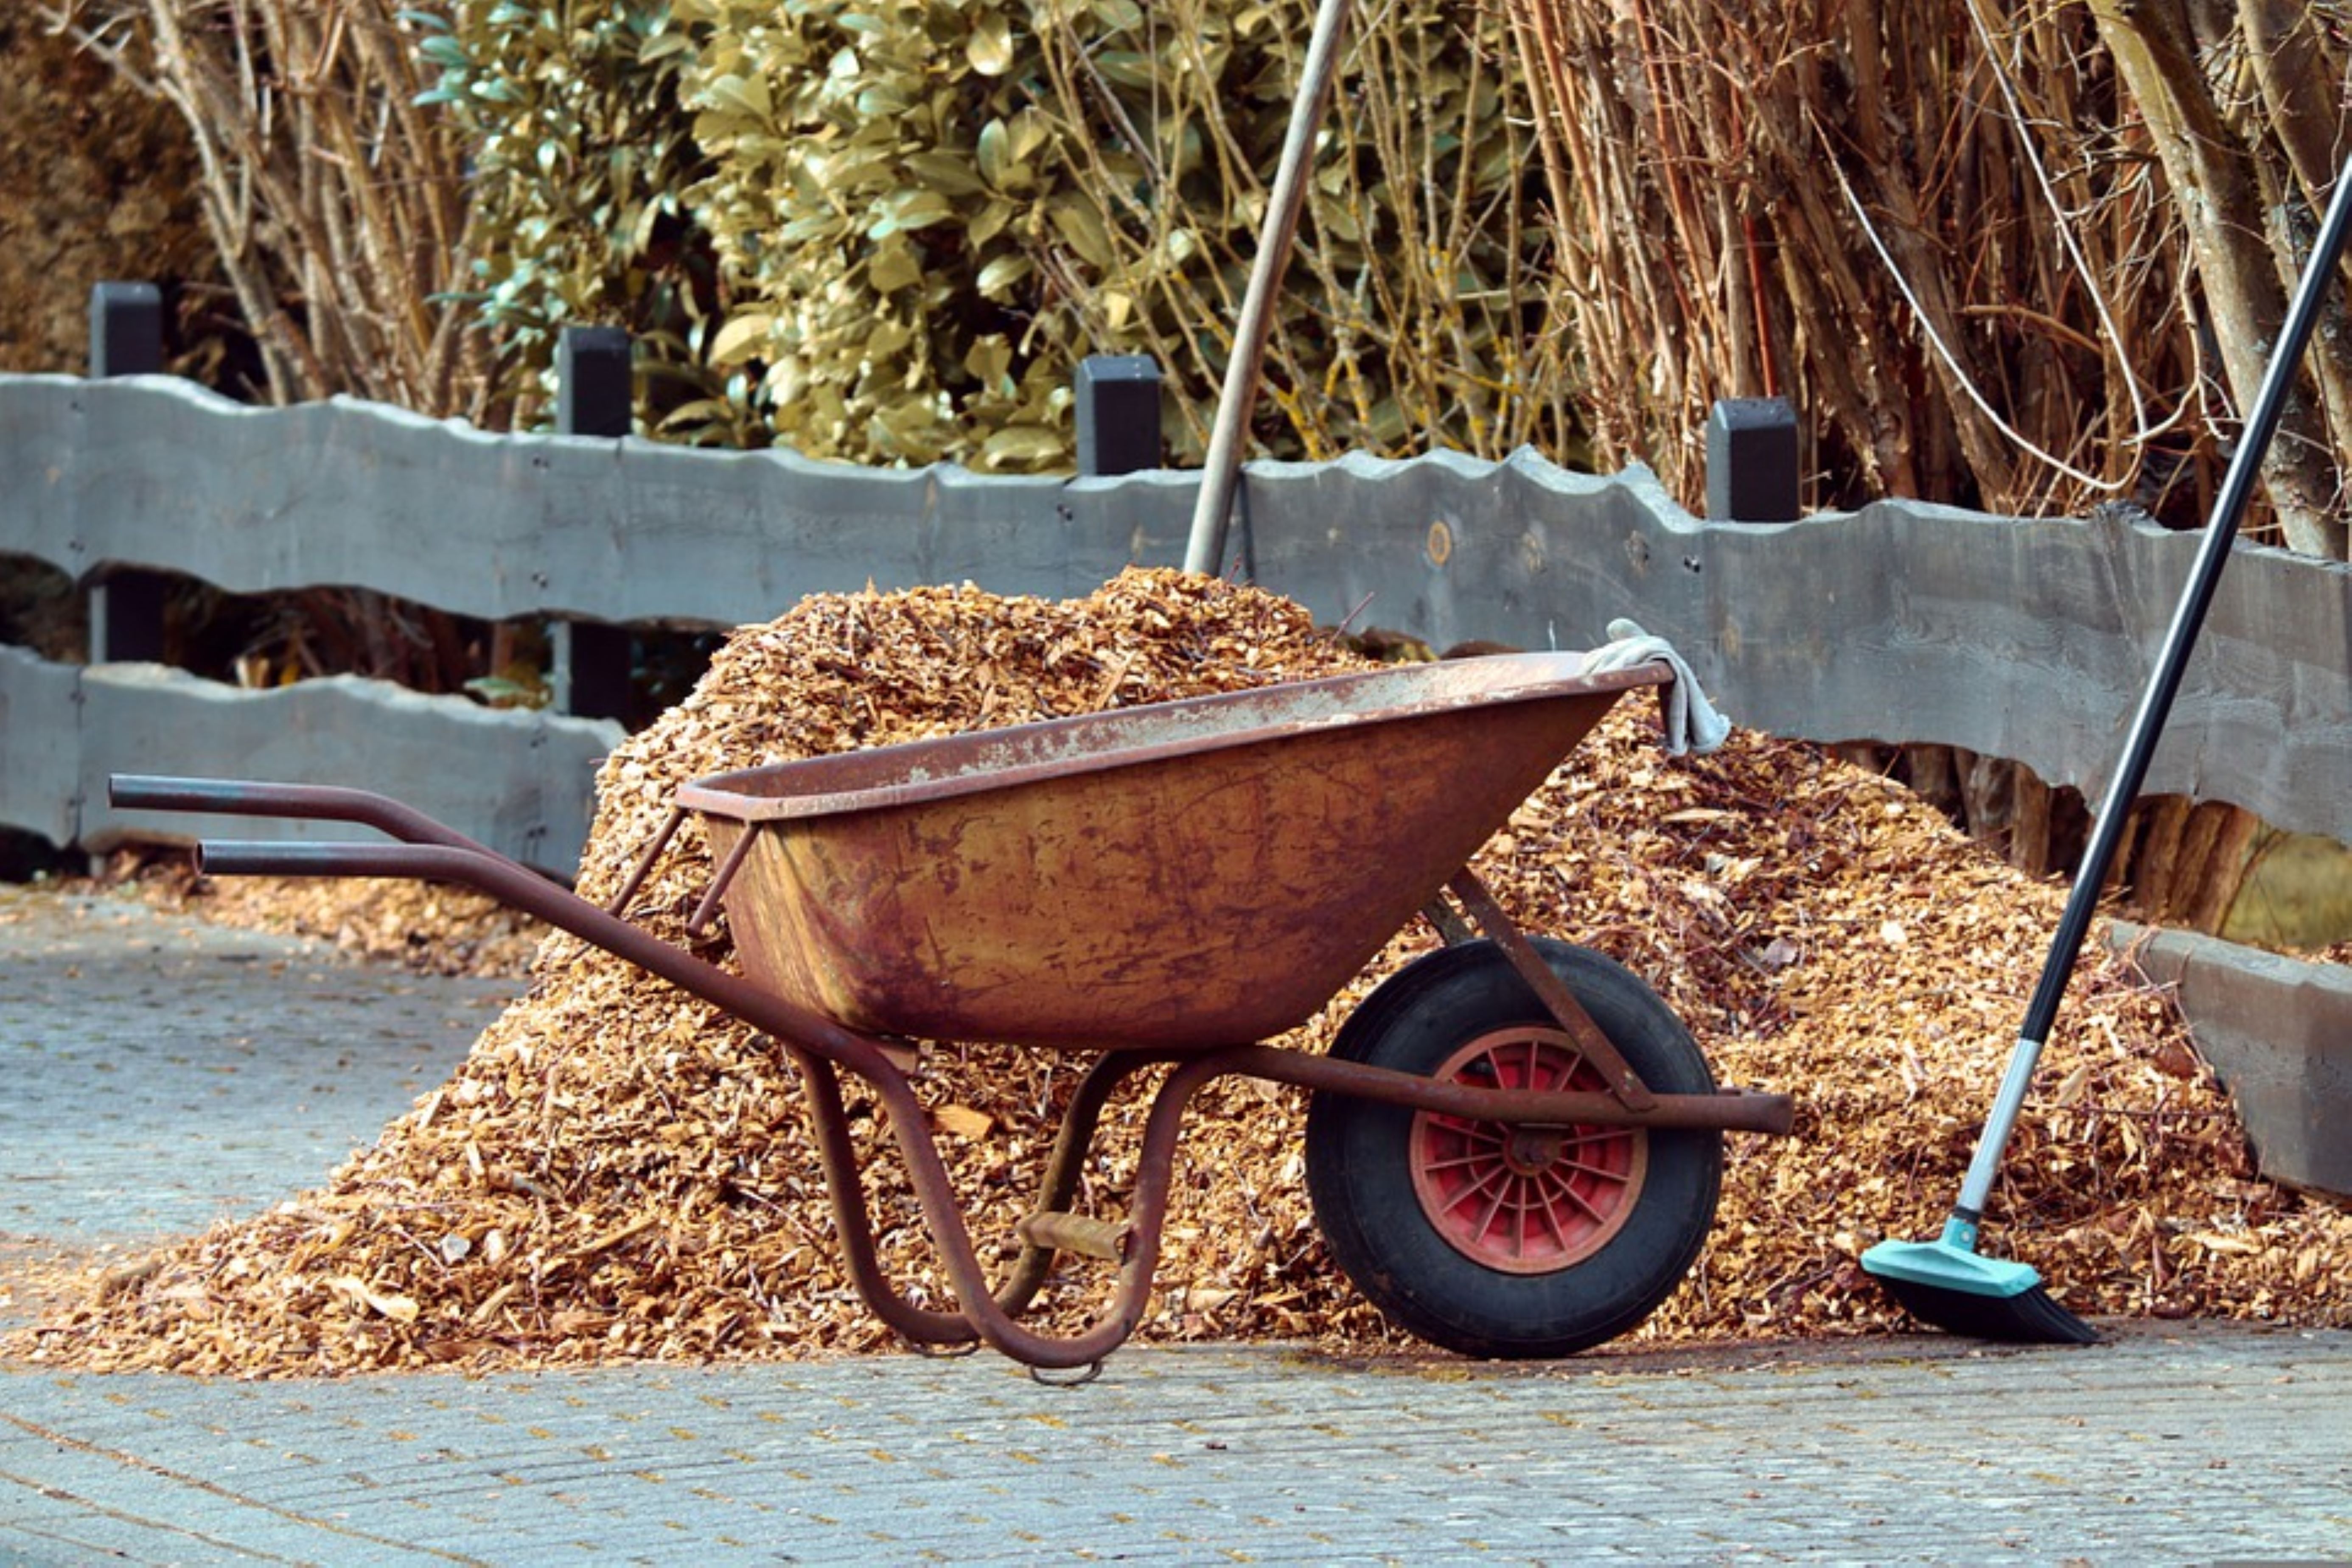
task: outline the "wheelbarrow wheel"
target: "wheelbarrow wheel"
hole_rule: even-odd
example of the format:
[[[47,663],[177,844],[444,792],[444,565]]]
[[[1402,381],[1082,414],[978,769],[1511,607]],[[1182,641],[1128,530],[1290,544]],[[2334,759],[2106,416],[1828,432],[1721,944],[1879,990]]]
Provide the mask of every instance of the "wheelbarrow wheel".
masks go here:
[[[1512,1359],[1566,1355],[1611,1339],[1638,1325],[1682,1281],[1712,1227],[1723,1159],[1718,1132],[1584,1125],[1517,1129],[1324,1092],[1311,1098],[1306,1134],[1306,1176],[1317,1220],[1342,1270],[1388,1318],[1424,1340],[1466,1354]],[[1510,1088],[1600,1090],[1605,1082],[1493,945],[1481,940],[1426,955],[1385,982],[1344,1024],[1330,1051],[1337,1058],[1454,1081]],[[1716,1088],[1703,1055],[1672,1010],[1637,977],[1599,953],[1539,937],[1533,944],[1645,1085],[1656,1092],[1709,1093]]]

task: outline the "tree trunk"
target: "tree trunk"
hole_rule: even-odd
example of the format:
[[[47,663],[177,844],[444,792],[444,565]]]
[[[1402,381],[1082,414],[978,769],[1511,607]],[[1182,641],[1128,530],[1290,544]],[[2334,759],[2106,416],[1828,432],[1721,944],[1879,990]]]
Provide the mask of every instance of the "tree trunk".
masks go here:
[[[2266,240],[2276,231],[2266,216],[2257,166],[2245,143],[2224,120],[2200,66],[2189,18],[2182,0],[2091,0],[2091,8],[2117,70],[2152,132],[2200,281],[2213,342],[2237,410],[2252,402],[2285,310],[2287,292]],[[2346,556],[2347,526],[2333,509],[2335,486],[2329,438],[2307,398],[2289,399],[2263,468],[2273,511],[2291,548],[2337,559]]]

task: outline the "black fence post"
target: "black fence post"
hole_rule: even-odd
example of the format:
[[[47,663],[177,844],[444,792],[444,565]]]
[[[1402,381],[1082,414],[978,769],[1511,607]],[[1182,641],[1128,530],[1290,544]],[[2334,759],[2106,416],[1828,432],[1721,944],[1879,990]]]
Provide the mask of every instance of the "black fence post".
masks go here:
[[[632,342],[625,329],[606,327],[567,327],[560,333],[557,354],[557,434],[568,435],[614,438],[629,435],[633,425]],[[558,713],[625,721],[630,710],[633,639],[628,627],[596,622],[559,618],[550,628],[551,703]]]
[[[1082,476],[1109,476],[1161,466],[1160,370],[1151,357],[1140,355],[1092,355],[1082,360],[1076,373],[1077,473]]]
[[[1794,521],[1800,515],[1798,430],[1792,410],[1784,398],[1718,400],[1713,406],[1706,432],[1706,511],[1710,520],[1748,522]]]
[[[92,286],[89,312],[89,374],[94,378],[161,373],[163,368],[163,323],[161,290],[152,283],[108,281]]]
[[[626,331],[616,327],[565,327],[560,334],[557,355],[558,399],[557,433],[583,436],[618,437],[630,434],[633,425],[632,342]]]
[[[96,663],[163,661],[165,655],[165,605],[169,580],[160,574],[126,567],[106,567],[89,583],[87,599],[90,658]],[[89,304],[89,375],[93,380],[163,371],[163,311],[160,288],[150,283],[110,281],[94,285]]]

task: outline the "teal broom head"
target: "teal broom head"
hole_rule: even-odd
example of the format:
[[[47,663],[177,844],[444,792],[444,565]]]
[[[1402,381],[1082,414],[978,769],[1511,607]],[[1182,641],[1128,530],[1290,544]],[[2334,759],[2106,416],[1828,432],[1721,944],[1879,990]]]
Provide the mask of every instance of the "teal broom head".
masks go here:
[[[1884,1241],[1865,1250],[1861,1260],[1864,1270],[1879,1280],[1907,1312],[1931,1324],[1953,1333],[2009,1343],[2086,1343],[2096,1342],[2096,1332],[2049,1297],[2036,1270],[2023,1263],[1982,1257],[1948,1239],[1931,1242]]]

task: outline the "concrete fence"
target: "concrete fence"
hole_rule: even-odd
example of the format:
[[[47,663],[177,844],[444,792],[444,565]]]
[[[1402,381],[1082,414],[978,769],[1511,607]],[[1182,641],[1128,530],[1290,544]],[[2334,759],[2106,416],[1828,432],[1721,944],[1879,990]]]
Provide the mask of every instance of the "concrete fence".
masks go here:
[[[1196,478],[1171,469],[1075,479],[982,476],[953,466],[887,471],[811,461],[787,452],[707,452],[619,437],[495,434],[352,401],[257,410],[167,377],[0,376],[0,554],[33,559],[90,586],[179,572],[237,593],[355,585],[486,621],[534,616],[595,629],[653,622],[726,626],[772,618],[811,591],[970,580],[993,591],[1081,596],[1129,563],[1181,561]],[[1718,703],[1744,726],[1820,741],[1940,742],[2023,761],[2048,782],[2099,789],[2196,548],[2196,538],[2124,520],[2009,519],[1900,501],[1770,525],[1701,519],[1679,508],[1643,470],[1584,476],[1524,452],[1498,464],[1457,455],[1247,466],[1232,535],[1237,569],[1318,613],[1448,643],[1590,646],[1622,615],[1676,642]],[[107,653],[126,617],[102,603],[90,664],[53,664],[0,646],[0,821],[73,843],[163,825],[116,817],[89,783],[108,769],[196,771],[266,761],[301,780],[367,779],[425,800],[449,800],[463,829],[554,870],[567,867],[584,833],[588,768],[616,734],[593,714],[510,714],[349,682],[263,693],[214,687]],[[2244,545],[2231,564],[2147,789],[2242,804],[2279,826],[2352,839],[2352,568]]]
[[[1162,468],[1074,478],[984,476],[950,465],[888,471],[812,461],[791,453],[695,451],[614,434],[495,434],[346,399],[279,410],[240,406],[169,376],[0,376],[0,556],[40,562],[94,591],[92,660],[63,664],[0,645],[0,824],[98,849],[130,835],[184,836],[201,821],[113,811],[102,780],[112,770],[367,783],[531,864],[568,873],[586,837],[595,764],[622,732],[599,712],[504,712],[347,678],[245,692],[142,662],[138,632],[153,573],[181,573],[236,592],[358,586],[480,619],[550,618],[566,659],[610,659],[631,623],[729,625],[771,619],[812,591],[969,580],[995,592],[1082,596],[1127,565],[1181,562],[1198,476]],[[1527,451],[1497,464],[1441,452],[1410,460],[1248,465],[1236,498],[1231,567],[1315,612],[1445,645],[1475,639],[1528,647],[1593,645],[1618,616],[1673,640],[1735,722],[1792,738],[1942,743],[2022,761],[2050,784],[2101,789],[2198,541],[2129,519],[2003,518],[1904,501],[1772,523],[1696,517],[1639,468],[1599,477],[1568,472]],[[2147,788],[2244,806],[2282,828],[2352,838],[2352,567],[2241,544],[2225,578]],[[317,824],[244,822],[236,832],[323,837]],[[1132,432],[1088,434],[1088,449],[1139,452]],[[572,669],[558,685],[574,696],[611,686]],[[1714,474],[1711,495],[1754,494],[1756,483]],[[1127,410],[1138,406],[1129,377],[1104,378]],[[1746,419],[1724,454],[1759,445]]]

